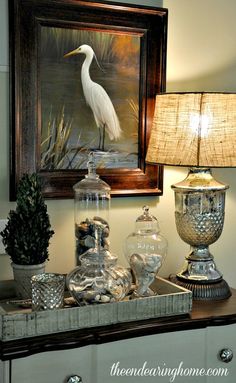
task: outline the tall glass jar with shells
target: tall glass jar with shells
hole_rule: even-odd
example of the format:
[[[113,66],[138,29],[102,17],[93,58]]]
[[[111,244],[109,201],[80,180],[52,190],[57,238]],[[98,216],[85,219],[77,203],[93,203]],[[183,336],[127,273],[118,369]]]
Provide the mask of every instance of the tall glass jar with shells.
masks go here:
[[[74,202],[75,224],[76,255],[76,262],[79,266],[81,255],[90,249],[95,248],[98,235],[98,227],[101,227],[101,247],[109,251],[109,221],[110,199],[110,194],[111,188],[107,183],[100,179],[99,175],[96,172],[96,168],[93,153],[90,153],[87,165],[88,169],[88,174],[80,181],[74,185]]]

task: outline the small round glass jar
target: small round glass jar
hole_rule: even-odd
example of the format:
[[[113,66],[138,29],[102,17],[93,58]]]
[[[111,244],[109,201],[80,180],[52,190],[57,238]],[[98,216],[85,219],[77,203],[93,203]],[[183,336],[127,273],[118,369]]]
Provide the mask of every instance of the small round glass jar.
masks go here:
[[[157,274],[165,258],[167,251],[167,240],[160,234],[160,230],[158,222],[156,218],[150,214],[148,206],[143,206],[143,214],[137,218],[135,226],[135,232],[131,233],[126,239],[125,244],[125,254],[128,260],[135,279],[135,285],[134,296],[139,297],[155,295],[154,291],[150,287],[150,286]]]
[[[98,244],[95,248],[91,248],[81,255],[80,258],[81,265],[77,267],[70,273],[68,275],[66,279],[67,287],[71,294],[80,306],[83,305],[95,303],[105,303],[122,300],[130,291],[132,279],[131,274],[129,270],[117,264],[117,257],[113,256],[109,251],[100,246],[100,235],[101,231],[99,227],[97,231],[98,235]]]
[[[106,249],[109,249],[109,242],[108,238],[109,234],[109,223],[110,195],[110,186],[100,178],[96,171],[93,153],[89,153],[88,170],[88,174],[80,181],[74,185],[74,206],[76,249],[76,261],[79,266],[80,262],[80,256],[89,249],[95,247],[96,239],[96,228],[100,225],[102,229],[101,246]]]

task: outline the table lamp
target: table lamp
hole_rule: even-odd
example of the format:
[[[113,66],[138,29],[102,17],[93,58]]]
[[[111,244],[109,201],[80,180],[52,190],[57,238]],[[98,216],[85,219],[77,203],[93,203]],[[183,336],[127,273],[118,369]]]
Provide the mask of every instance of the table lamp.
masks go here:
[[[157,95],[153,122],[146,159],[147,163],[190,167],[187,177],[181,182],[171,186],[175,193],[175,220],[178,233],[182,240],[190,245],[190,253],[186,256],[183,268],[177,275],[172,277],[173,281],[192,291],[193,299],[200,300],[218,300],[228,298],[231,294],[230,288],[217,268],[212,255],[209,250],[209,246],[217,240],[222,232],[224,222],[225,200],[225,193],[228,186],[215,180],[212,175],[210,168],[215,167],[236,167],[236,94],[224,93],[168,93]]]

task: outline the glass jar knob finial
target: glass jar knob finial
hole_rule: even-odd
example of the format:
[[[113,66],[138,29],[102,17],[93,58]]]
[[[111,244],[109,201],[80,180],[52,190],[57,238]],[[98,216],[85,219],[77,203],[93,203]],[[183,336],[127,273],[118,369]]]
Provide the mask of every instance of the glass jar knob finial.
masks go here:
[[[90,152],[89,154],[88,163],[87,161],[88,174],[84,177],[89,178],[97,178],[99,177],[96,172],[96,166],[94,157],[94,153],[92,152]]]

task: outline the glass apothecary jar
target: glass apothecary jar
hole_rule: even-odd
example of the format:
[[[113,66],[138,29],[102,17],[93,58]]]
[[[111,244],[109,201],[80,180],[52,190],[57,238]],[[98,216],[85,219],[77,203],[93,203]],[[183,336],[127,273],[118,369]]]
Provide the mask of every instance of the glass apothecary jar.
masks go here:
[[[143,206],[143,214],[137,218],[135,225],[135,231],[126,238],[125,245],[125,254],[127,258],[134,276],[135,278],[135,285],[134,296],[139,297],[155,295],[155,293],[149,287],[156,276],[166,256],[167,250],[167,241],[162,234],[161,236],[159,225],[157,220],[154,216],[150,214],[148,206]]]
[[[99,175],[96,172],[94,157],[93,153],[89,153],[89,160],[87,164],[88,168],[88,174],[80,181],[74,185],[74,206],[75,228],[76,250],[76,261],[79,266],[80,262],[80,256],[89,249],[95,247],[96,239],[96,228],[100,226],[102,228],[101,241],[101,246],[105,249],[109,250],[109,220],[110,198],[110,187],[107,183],[100,179]]]
[[[101,247],[101,236],[102,230],[100,226],[95,229],[98,236],[95,247],[89,249],[80,256],[80,266],[76,267],[71,273],[69,273],[66,279],[67,287],[71,294],[80,306],[83,305],[97,303],[107,303],[122,300],[130,291],[132,280],[131,274],[129,270],[117,264],[117,257],[113,256],[109,251]]]

